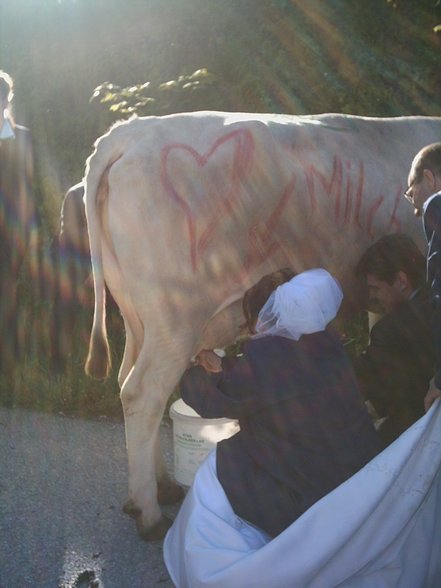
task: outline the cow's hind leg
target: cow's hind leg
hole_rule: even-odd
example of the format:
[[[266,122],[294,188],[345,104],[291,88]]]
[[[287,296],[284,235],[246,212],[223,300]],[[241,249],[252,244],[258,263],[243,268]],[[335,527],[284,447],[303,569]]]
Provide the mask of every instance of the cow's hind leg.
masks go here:
[[[163,457],[160,439],[160,435],[158,435],[155,441],[156,472],[157,490],[157,498],[159,505],[169,505],[174,504],[182,500],[185,495],[184,489],[172,479],[168,473]],[[123,508],[124,513],[135,519],[141,514],[141,510],[134,503],[130,498],[124,505]]]
[[[140,536],[147,540],[161,539],[165,534],[171,522],[163,516],[158,505],[158,486],[156,478],[157,454],[157,442],[160,424],[168,398],[184,369],[185,361],[177,362],[176,356],[172,359],[159,354],[160,345],[150,346],[144,345],[132,370],[125,380],[121,390],[121,398],[125,421],[129,476],[129,500],[124,510],[135,518]]]
[[[164,461],[159,434],[155,444],[156,465],[157,493],[158,503],[161,505],[167,505],[176,503],[183,499],[185,495],[183,488],[170,478]]]
[[[163,457],[159,433],[155,441],[155,450],[157,490],[157,497],[159,505],[167,505],[176,503],[183,499],[185,493],[182,487],[172,480],[167,471]],[[128,322],[125,322],[126,338],[125,351],[118,378],[121,389],[130,371],[131,367],[135,365],[138,354],[135,337],[133,335]],[[128,499],[123,508],[124,513],[135,519],[140,515],[141,511],[134,503],[132,499]]]

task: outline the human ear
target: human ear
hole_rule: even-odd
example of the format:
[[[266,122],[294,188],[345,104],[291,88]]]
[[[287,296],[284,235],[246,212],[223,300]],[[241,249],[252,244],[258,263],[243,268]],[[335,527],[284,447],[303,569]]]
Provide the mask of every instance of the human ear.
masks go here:
[[[411,287],[411,285],[409,279],[407,275],[404,271],[400,270],[397,274],[394,284],[397,289],[401,292],[405,292],[407,289]]]
[[[435,191],[435,188],[437,183],[437,179],[433,172],[432,171],[428,169],[424,169],[423,172],[423,177],[424,179],[430,187],[432,191]]]

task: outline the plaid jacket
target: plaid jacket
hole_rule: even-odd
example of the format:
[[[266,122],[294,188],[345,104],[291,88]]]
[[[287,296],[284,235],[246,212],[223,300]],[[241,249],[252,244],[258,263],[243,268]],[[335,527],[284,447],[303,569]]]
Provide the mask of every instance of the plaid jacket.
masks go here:
[[[354,372],[337,334],[329,329],[323,332],[302,336],[298,342],[281,337],[267,337],[252,339],[245,346],[243,356],[219,374],[209,374],[201,367],[189,368],[181,381],[182,398],[204,418],[227,417],[239,419],[240,433],[219,443],[217,449],[217,471],[219,479],[236,513],[274,536],[278,534],[315,502],[360,469],[382,448],[357,386]]]

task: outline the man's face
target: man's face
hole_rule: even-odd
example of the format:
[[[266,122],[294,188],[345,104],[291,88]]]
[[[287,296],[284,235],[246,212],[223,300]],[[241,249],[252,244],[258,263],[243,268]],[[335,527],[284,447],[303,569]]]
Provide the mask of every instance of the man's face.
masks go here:
[[[405,193],[406,198],[414,207],[415,216],[421,216],[424,202],[433,194],[436,192],[439,184],[438,178],[429,170],[424,170],[422,176],[418,177],[415,172],[415,166],[413,163],[408,178],[408,187]]]
[[[397,279],[391,284],[388,283],[379,279],[372,274],[367,274],[366,278],[368,287],[369,305],[369,311],[381,314],[385,314],[391,311],[405,298],[399,279]]]

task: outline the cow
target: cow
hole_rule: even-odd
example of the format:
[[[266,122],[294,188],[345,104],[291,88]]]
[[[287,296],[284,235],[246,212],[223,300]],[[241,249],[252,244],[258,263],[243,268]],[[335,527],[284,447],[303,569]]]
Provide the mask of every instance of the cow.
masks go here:
[[[358,297],[353,268],[365,248],[382,235],[395,232],[409,233],[423,248],[423,230],[403,196],[408,169],[415,153],[423,146],[441,138],[441,118],[429,117],[370,118],[336,114],[301,116],[198,112],[157,117],[136,118],[117,124],[95,143],[95,150],[86,162],[85,201],[93,269],[95,307],[86,372],[101,379],[109,374],[110,358],[105,325],[105,283],[120,308],[126,332],[126,344],[118,378],[125,421],[129,476],[126,512],[135,518],[139,534],[146,540],[162,538],[170,523],[157,505],[179,496],[164,467],[158,441],[158,430],[167,400],[194,355],[204,348],[222,347],[232,342],[240,331],[242,294],[266,273],[287,265],[298,271],[323,265],[343,284],[347,313],[357,310]]]

